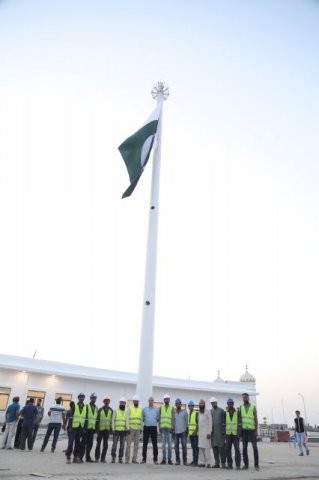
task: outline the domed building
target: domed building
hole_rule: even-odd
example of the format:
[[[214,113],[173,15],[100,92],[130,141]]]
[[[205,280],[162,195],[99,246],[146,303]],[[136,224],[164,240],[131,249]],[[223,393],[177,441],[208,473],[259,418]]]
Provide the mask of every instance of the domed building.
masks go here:
[[[240,381],[241,383],[250,384],[254,384],[256,383],[256,379],[255,378],[248,370],[248,366],[246,363],[246,370],[244,374],[242,376],[241,374]]]
[[[215,378],[214,383],[225,383],[225,381],[221,378],[220,374],[220,370],[218,368],[218,375],[216,379]]]

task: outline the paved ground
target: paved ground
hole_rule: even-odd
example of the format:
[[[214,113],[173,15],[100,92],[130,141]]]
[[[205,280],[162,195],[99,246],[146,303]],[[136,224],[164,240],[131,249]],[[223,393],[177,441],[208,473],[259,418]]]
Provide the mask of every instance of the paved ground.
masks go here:
[[[142,465],[110,464],[109,451],[106,464],[94,463],[73,464],[67,465],[62,451],[66,446],[66,439],[59,441],[56,452],[52,454],[50,450],[40,453],[41,437],[36,440],[33,452],[16,450],[8,451],[0,449],[0,480],[24,480],[34,478],[33,474],[43,475],[43,478],[51,478],[55,480],[114,480],[148,480],[152,477],[156,480],[177,480],[181,479],[185,480],[200,479],[230,480],[257,479],[261,480],[300,479],[319,479],[319,445],[310,445],[310,456],[299,457],[297,450],[285,443],[259,443],[260,461],[261,471],[257,472],[252,468],[247,471],[233,471],[175,466],[167,466],[154,465],[151,461],[151,449],[149,449],[149,463]],[[250,446],[249,451],[250,458],[252,458],[252,451]],[[188,453],[190,459],[191,455],[190,449]]]

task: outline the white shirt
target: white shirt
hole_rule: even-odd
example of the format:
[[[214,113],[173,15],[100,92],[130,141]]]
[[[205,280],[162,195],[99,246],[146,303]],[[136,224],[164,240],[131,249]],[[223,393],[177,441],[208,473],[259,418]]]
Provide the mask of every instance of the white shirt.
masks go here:
[[[63,416],[65,413],[65,408],[62,406],[64,405],[56,404],[49,409],[50,414],[49,419],[49,423],[62,423],[63,417]]]

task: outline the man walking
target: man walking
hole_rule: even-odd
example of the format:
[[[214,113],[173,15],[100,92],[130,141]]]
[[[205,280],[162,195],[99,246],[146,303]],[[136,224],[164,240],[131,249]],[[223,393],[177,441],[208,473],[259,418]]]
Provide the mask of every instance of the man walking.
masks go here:
[[[113,411],[110,406],[110,398],[106,395],[103,401],[104,405],[99,410],[97,419],[96,428],[98,432],[97,441],[95,452],[95,462],[101,461],[101,463],[106,463],[106,455],[108,448],[108,443],[109,435],[111,431],[111,426]],[[103,445],[102,452],[100,458],[101,444],[103,440]]]
[[[115,463],[116,458],[117,446],[118,442],[120,442],[119,453],[118,457],[119,459],[119,463],[123,463],[123,458],[125,443],[128,430],[129,432],[128,418],[126,406],[126,400],[124,397],[120,397],[119,406],[114,413],[112,419],[113,443],[111,453],[112,459],[112,463]]]
[[[225,450],[225,434],[224,430],[225,420],[225,411],[217,405],[217,400],[215,397],[211,397],[210,402],[212,406],[211,412],[212,418],[212,433],[211,442],[214,456],[215,464],[212,468],[220,468],[220,465],[223,469],[226,467]]]
[[[245,392],[242,396],[243,400],[243,404],[240,409],[242,425],[243,456],[244,465],[243,469],[246,470],[249,468],[248,447],[248,443],[251,442],[253,448],[255,469],[256,471],[260,471],[259,464],[259,457],[257,445],[257,437],[258,421],[256,408],[254,404],[249,402],[249,395]]]
[[[172,435],[174,419],[174,412],[173,408],[170,404],[170,396],[166,393],[163,398],[164,402],[160,409],[160,415],[159,422],[160,430],[162,441],[162,458],[161,465],[166,464],[166,457],[167,455],[169,465],[172,465]],[[167,446],[167,452],[166,449],[166,444]]]
[[[94,434],[96,431],[96,424],[98,413],[98,409],[96,405],[95,405],[97,397],[96,393],[92,393],[90,396],[90,401],[87,405],[87,418],[86,422],[85,443],[85,448],[86,462],[92,463],[93,461],[90,455],[93,446]]]
[[[136,394],[133,398],[133,406],[128,408],[129,433],[128,433],[126,445],[126,459],[125,463],[128,464],[130,463],[130,457],[131,443],[133,442],[134,447],[133,451],[132,462],[133,464],[137,464],[137,456],[139,444],[140,434],[142,430],[142,409],[139,405],[139,398]]]
[[[15,431],[19,415],[20,407],[19,402],[20,398],[17,396],[12,398],[12,402],[8,407],[6,411],[5,417],[6,427],[3,435],[2,440],[1,448],[4,449],[11,450],[12,448],[11,444],[13,436],[15,435]]]
[[[63,427],[65,430],[65,409],[62,404],[62,397],[57,397],[56,400],[56,404],[49,409],[48,414],[49,418],[49,422],[47,428],[46,434],[43,441],[40,452],[44,452],[45,449],[50,438],[52,431],[53,433],[53,439],[51,447],[52,454],[55,451],[58,439],[59,434],[61,429],[62,423],[63,421]]]
[[[235,454],[235,459],[236,469],[240,471],[241,456],[239,446],[239,440],[241,433],[241,424],[240,411],[237,411],[234,407],[234,402],[232,398],[228,398],[227,403],[227,408],[225,416],[225,425],[226,439],[225,452],[227,460],[227,469],[233,469],[232,449],[232,445],[234,446]]]
[[[81,392],[78,396],[78,403],[74,405],[70,413],[69,422],[69,440],[67,449],[65,453],[67,461],[67,463],[71,463],[71,456],[73,451],[73,463],[83,463],[83,459],[85,451],[85,428],[87,416],[87,406],[84,404],[85,394]]]
[[[34,444],[37,434],[38,430],[44,415],[44,409],[42,405],[42,399],[38,398],[37,401],[36,405],[37,411],[38,412],[36,416],[35,423],[33,429],[33,442]]]
[[[202,398],[199,402],[198,423],[198,436],[199,458],[199,462],[198,466],[203,467],[207,466],[207,468],[211,468],[211,440],[212,422],[212,418],[211,414],[205,407],[205,402]]]
[[[177,398],[175,402],[176,407],[174,417],[174,426],[173,430],[175,435],[175,451],[176,461],[175,465],[180,465],[180,457],[179,444],[181,441],[182,448],[183,464],[187,466],[187,450],[186,443],[187,437],[188,417],[186,409],[182,410],[181,407],[182,403],[180,398]]]
[[[310,453],[305,441],[306,429],[305,423],[303,418],[301,417],[300,416],[300,411],[298,410],[294,413],[296,413],[296,418],[294,419],[295,427],[295,433],[296,441],[298,445],[300,451],[299,456],[304,456],[302,447],[304,447],[307,456]]]
[[[189,412],[188,415],[188,433],[192,450],[192,462],[188,465],[194,467],[198,465],[198,453],[199,455],[198,446],[198,412],[194,410],[194,403],[191,399],[188,403]]]
[[[142,464],[146,463],[147,457],[147,447],[150,436],[151,438],[153,449],[153,458],[154,464],[158,464],[158,456],[157,433],[157,427],[159,420],[159,409],[156,407],[154,407],[154,398],[150,395],[148,402],[148,407],[144,407],[142,411],[144,428],[143,429],[143,439]]]
[[[34,404],[35,401],[34,398],[30,398],[27,404],[22,408],[21,413],[23,419],[21,427],[21,432],[20,449],[25,450],[26,439],[27,441],[28,449],[31,451],[33,447],[33,439],[32,435],[35,421],[38,410]]]

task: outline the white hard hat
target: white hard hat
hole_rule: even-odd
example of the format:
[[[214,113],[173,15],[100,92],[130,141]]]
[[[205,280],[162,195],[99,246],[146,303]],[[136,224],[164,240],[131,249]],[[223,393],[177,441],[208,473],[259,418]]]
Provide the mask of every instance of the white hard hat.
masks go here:
[[[211,397],[210,399],[210,403],[217,402],[217,399],[215,397]]]
[[[139,401],[139,396],[138,395],[134,395],[132,399],[134,401]]]
[[[163,397],[163,399],[170,399],[170,395],[169,394],[165,394]]]
[[[127,401],[125,397],[121,397],[119,401],[122,402],[126,403]]]

